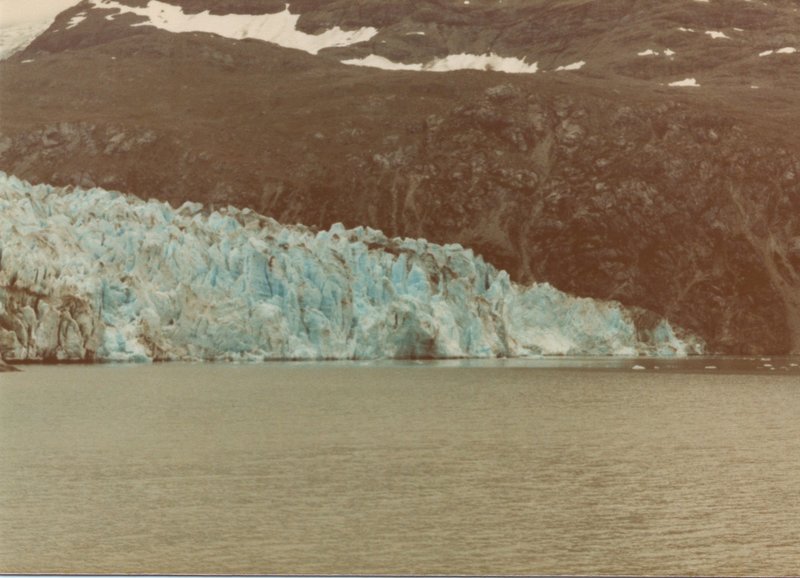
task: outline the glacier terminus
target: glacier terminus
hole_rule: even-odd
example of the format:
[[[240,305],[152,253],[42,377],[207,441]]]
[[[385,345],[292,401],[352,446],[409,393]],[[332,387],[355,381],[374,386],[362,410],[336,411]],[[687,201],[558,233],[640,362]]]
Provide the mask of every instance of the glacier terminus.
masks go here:
[[[347,229],[339,223],[319,232],[302,226],[286,226],[248,209],[230,207],[212,212],[193,202],[174,209],[169,204],[100,189],[62,188],[31,184],[0,172],[0,353],[5,360],[92,361],[331,359],[518,357],[549,355],[637,355],[680,356],[703,352],[703,341],[651,313],[630,309],[616,302],[570,296],[543,282],[523,287],[461,245],[436,245],[423,239],[389,238],[379,231],[363,227]]]

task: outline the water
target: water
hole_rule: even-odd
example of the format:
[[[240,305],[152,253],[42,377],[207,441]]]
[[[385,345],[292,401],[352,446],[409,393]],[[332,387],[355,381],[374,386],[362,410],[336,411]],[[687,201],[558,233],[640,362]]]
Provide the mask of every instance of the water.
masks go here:
[[[634,361],[559,360],[460,364],[321,364],[98,366],[26,367],[24,373],[0,375],[0,572],[311,573],[522,573],[797,574],[800,560],[800,371],[787,360],[644,361],[645,371],[631,371]]]

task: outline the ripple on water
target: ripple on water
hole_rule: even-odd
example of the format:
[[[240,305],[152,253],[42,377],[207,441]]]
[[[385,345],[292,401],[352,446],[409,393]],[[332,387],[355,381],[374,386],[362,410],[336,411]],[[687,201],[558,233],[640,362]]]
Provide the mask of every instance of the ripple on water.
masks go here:
[[[437,573],[792,574],[800,565],[796,546],[800,541],[800,420],[800,373],[789,374],[790,360],[605,360],[594,370],[583,360],[531,363],[176,365],[124,367],[26,367],[23,373],[3,375],[0,387],[0,570],[4,572],[307,573]],[[765,362],[788,370],[757,370]]]

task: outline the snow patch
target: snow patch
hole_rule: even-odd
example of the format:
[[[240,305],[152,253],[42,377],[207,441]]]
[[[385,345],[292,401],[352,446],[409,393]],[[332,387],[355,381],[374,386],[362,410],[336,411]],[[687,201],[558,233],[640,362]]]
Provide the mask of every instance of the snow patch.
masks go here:
[[[636,54],[639,56],[657,56],[661,54],[659,51],[652,49],[647,49]],[[663,50],[663,55],[668,57],[672,57],[676,54],[673,50],[669,49]]]
[[[343,64],[393,70],[444,72],[459,70],[486,70],[510,73],[526,73],[530,74],[538,72],[538,63],[534,62],[530,64],[521,59],[514,57],[503,57],[493,53],[481,55],[462,53],[434,59],[426,63],[413,63],[409,64],[394,62],[384,57],[372,54],[362,58],[343,60]]]
[[[130,6],[111,0],[90,0],[95,7],[103,9],[114,9],[122,13],[131,13],[145,18],[145,21],[134,24],[134,26],[152,26],[175,33],[188,32],[200,32],[213,33],[227,38],[238,39],[250,38],[270,42],[284,47],[298,49],[314,55],[324,48],[346,46],[369,40],[378,33],[377,29],[370,27],[363,27],[356,30],[346,31],[337,26],[316,35],[308,34],[297,30],[296,25],[301,15],[290,13],[288,3],[282,12],[259,15],[237,14],[213,15],[208,10],[195,14],[185,14],[180,6],[164,3],[157,0],[150,0],[143,8]]]
[[[87,17],[85,13],[80,13],[70,19],[65,28],[65,29],[69,29],[77,26],[80,22],[84,21]]]
[[[555,71],[572,71],[581,69],[586,63],[585,61],[578,61],[564,66],[560,66],[555,69]]]
[[[772,49],[761,52],[759,55],[761,57],[767,56],[775,54],[793,54],[797,52],[797,48],[793,47],[785,47],[780,49]]]
[[[389,70],[395,70],[420,71],[424,69],[424,64],[412,63],[410,64],[394,62],[384,57],[372,54],[365,57],[357,59],[350,59],[342,61],[343,64]]]
[[[731,38],[724,33],[725,32],[715,31],[705,31],[705,34],[709,36],[713,39],[729,39]]]
[[[669,83],[668,87],[669,86],[674,87],[700,87],[695,78],[686,78],[686,79]]]

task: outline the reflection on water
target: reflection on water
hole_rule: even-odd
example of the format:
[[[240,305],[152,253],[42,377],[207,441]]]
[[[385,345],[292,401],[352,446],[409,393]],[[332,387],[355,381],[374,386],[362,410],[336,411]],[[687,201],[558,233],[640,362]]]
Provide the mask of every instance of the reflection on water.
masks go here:
[[[313,573],[548,573],[795,574],[800,564],[800,375],[794,359],[675,360],[548,360],[536,362],[208,365],[26,367],[24,373],[0,375],[0,572]]]

